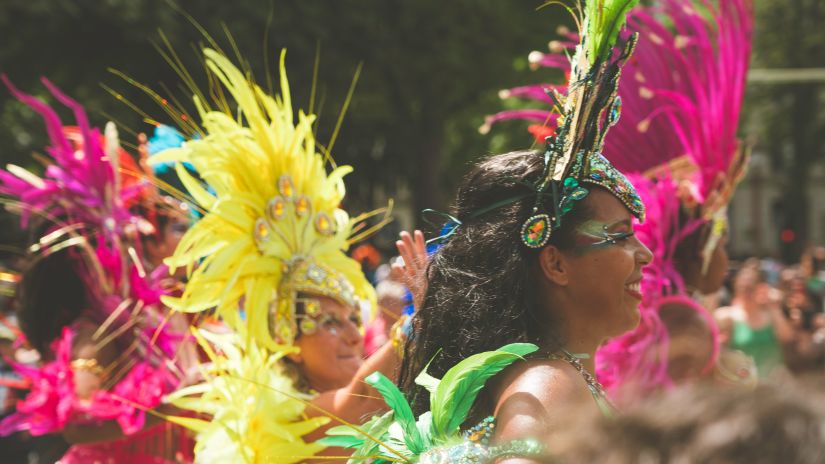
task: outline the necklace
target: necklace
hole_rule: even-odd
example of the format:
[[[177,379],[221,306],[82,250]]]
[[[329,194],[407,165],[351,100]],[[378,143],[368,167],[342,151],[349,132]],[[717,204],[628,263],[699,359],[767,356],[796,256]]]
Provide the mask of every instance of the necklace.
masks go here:
[[[585,381],[594,399],[604,415],[611,418],[615,414],[616,409],[606,395],[603,387],[598,381],[583,365],[579,357],[575,356],[563,348],[558,352],[550,355],[549,358],[563,361],[568,363],[578,371]]]

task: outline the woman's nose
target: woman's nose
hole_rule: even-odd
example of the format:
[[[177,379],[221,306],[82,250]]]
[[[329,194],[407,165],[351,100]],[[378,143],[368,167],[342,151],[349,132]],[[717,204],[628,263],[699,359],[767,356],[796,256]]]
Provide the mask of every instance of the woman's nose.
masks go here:
[[[359,328],[357,324],[351,321],[347,321],[345,327],[343,337],[346,342],[351,345],[356,345],[362,342],[363,337]]]
[[[636,240],[638,244],[637,259],[640,263],[642,267],[649,265],[653,260],[654,256],[650,249],[643,243],[637,239]]]

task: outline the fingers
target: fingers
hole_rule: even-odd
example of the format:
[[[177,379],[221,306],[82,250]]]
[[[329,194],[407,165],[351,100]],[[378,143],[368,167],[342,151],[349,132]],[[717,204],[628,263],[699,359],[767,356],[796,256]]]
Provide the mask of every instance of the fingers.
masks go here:
[[[415,230],[414,233],[416,252],[419,256],[426,256],[427,252],[426,251],[426,244],[423,232],[419,230]]]
[[[406,267],[410,267],[414,266],[416,262],[415,257],[415,247],[413,239],[409,233],[403,230],[400,234],[400,240],[395,243]]]
[[[391,265],[390,278],[393,280],[403,282],[405,281],[406,275],[404,267],[401,263],[397,262],[393,262]]]

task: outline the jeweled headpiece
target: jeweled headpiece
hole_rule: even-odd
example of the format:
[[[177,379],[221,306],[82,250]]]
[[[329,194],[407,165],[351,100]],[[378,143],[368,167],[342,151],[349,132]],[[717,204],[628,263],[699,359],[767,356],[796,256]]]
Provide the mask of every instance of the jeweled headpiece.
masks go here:
[[[621,100],[617,94],[622,65],[632,53],[637,40],[635,34],[620,40],[619,34],[625,24],[627,12],[636,4],[638,0],[592,0],[585,4],[583,14],[578,20],[582,40],[576,46],[570,65],[569,83],[565,91],[551,89],[547,96],[553,105],[551,112],[559,115],[547,119],[555,119],[559,126],[554,135],[546,136],[545,171],[535,186],[537,193],[533,214],[522,224],[521,241],[530,248],[541,248],[547,243],[553,232],[561,226],[563,216],[590,193],[586,185],[597,185],[606,189],[623,203],[640,221],[644,219],[644,206],[630,183],[601,153],[608,130],[618,122],[621,111]],[[551,205],[544,205],[544,199],[549,197]]]
[[[352,240],[353,222],[339,206],[345,193],[342,177],[351,171],[350,166],[339,166],[328,173],[324,156],[317,152],[313,129],[314,116],[300,112],[295,122],[284,64],[285,55],[281,54],[281,94],[273,99],[220,53],[207,49],[203,51],[208,70],[238,105],[234,109],[214,110],[196,96],[195,101],[203,127],[202,137],[153,156],[149,162],[158,163],[175,161],[177,173],[193,198],[206,213],[186,234],[167,262],[171,268],[187,266],[190,276],[182,297],[166,299],[169,305],[181,311],[196,312],[214,308],[230,325],[245,324],[249,334],[264,346],[274,348],[278,343],[291,344],[298,332],[296,305],[302,293],[332,297],[351,306],[356,300],[374,300],[374,290],[362,273],[360,265],[345,254]],[[209,186],[209,192],[185,170],[182,162],[189,162]],[[243,308],[246,317],[240,317],[239,308]],[[228,103],[219,108],[231,108]]]

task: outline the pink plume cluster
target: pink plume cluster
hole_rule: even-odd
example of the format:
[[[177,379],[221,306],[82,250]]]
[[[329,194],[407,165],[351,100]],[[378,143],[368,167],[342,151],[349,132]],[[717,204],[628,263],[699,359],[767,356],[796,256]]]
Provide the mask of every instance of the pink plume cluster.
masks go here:
[[[61,337],[53,343],[54,360],[38,368],[21,365],[14,366],[17,371],[32,381],[32,392],[17,404],[17,411],[0,422],[0,437],[25,429],[34,436],[58,432],[69,424],[95,423],[99,421],[115,420],[126,434],[136,433],[142,429],[145,418],[145,410],[153,408],[160,404],[164,395],[172,391],[177,382],[176,378],[162,365],[156,367],[145,363],[139,363],[111,390],[98,390],[89,398],[80,398],[75,394],[71,359],[73,331],[66,326]]]
[[[83,264],[76,267],[84,281],[93,306],[87,315],[100,324],[106,321],[106,334],[124,329],[121,336],[138,345],[130,371],[110,389],[97,391],[92,398],[79,399],[75,393],[71,363],[73,327],[64,327],[62,336],[53,345],[55,359],[37,367],[14,365],[19,373],[31,381],[32,390],[18,405],[17,412],[0,422],[0,436],[25,428],[35,435],[58,432],[69,422],[116,420],[127,435],[142,429],[146,410],[158,406],[163,395],[173,391],[179,383],[180,371],[175,375],[169,370],[183,336],[167,327],[159,297],[165,293],[159,281],[169,274],[165,266],[148,275],[144,272],[139,254],[139,235],[143,218],[130,212],[129,206],[145,194],[145,182],[138,177],[136,166],[127,153],[116,147],[104,148],[105,139],[98,129],[92,128],[81,105],[64,94],[45,78],[41,80],[56,99],[72,110],[77,127],[64,127],[57,113],[42,101],[15,88],[5,75],[1,79],[17,98],[40,114],[45,122],[50,142],[47,152],[51,159],[42,178],[15,165],[0,171],[0,193],[17,200],[23,228],[29,226],[33,215],[42,218],[48,226],[43,236],[64,234],[61,242],[48,243],[41,251],[48,252],[48,247],[76,239],[88,247],[74,247]],[[118,167],[125,167],[136,174],[123,175]],[[135,323],[136,310],[142,322]]]

